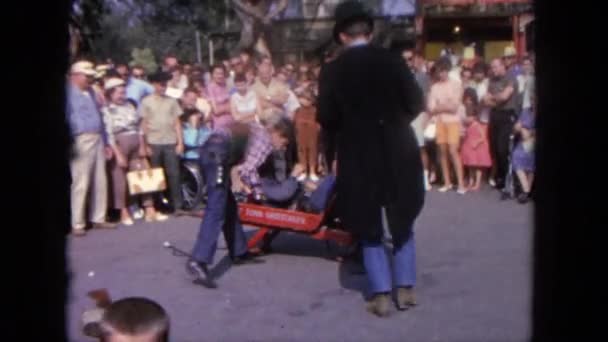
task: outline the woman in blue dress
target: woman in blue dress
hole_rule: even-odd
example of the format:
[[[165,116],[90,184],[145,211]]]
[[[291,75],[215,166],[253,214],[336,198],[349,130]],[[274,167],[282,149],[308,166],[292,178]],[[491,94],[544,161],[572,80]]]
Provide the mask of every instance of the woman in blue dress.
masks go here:
[[[530,191],[534,180],[535,162],[535,127],[536,113],[535,98],[532,107],[523,110],[514,128],[515,132],[520,136],[520,140],[513,152],[513,167],[521,184],[522,192],[518,197],[518,201],[523,204],[528,202],[530,197]]]

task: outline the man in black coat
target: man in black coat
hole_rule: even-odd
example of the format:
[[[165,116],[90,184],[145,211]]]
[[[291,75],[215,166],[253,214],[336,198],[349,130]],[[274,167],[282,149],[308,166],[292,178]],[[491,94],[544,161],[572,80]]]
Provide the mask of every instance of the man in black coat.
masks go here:
[[[335,17],[334,38],[346,48],[336,60],[324,66],[320,76],[320,86],[318,120],[330,140],[336,142],[337,164],[337,204],[345,228],[351,231],[361,240],[365,268],[367,272],[372,298],[368,305],[368,311],[381,317],[388,315],[393,284],[396,288],[397,308],[403,310],[415,304],[413,289],[415,282],[415,258],[413,225],[423,206],[424,194],[423,171],[419,148],[410,123],[423,109],[423,96],[412,74],[401,58],[385,49],[369,45],[373,28],[373,19],[358,1],[346,1],[336,8]],[[393,257],[392,270],[383,243],[383,211],[393,240]]]

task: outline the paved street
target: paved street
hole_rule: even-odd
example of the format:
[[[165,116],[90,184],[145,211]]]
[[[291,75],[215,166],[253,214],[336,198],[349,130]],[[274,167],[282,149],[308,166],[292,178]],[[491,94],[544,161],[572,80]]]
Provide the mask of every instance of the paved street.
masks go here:
[[[184,258],[173,256],[162,244],[167,241],[189,252],[198,229],[199,219],[185,217],[158,224],[139,223],[113,231],[93,231],[85,237],[70,241],[69,251],[73,273],[68,327],[73,341],[91,341],[80,334],[80,318],[83,311],[94,306],[86,296],[87,291],[98,288],[108,288],[114,299],[129,296],[146,296],[157,301],[168,310],[172,323],[172,341],[183,342],[216,341],[353,341],[470,342],[527,341],[530,327],[532,205],[522,206],[512,201],[500,203],[497,193],[487,190],[480,193],[466,195],[429,193],[424,211],[416,227],[418,274],[418,307],[406,312],[393,311],[388,319],[376,318],[365,312],[362,291],[366,285],[364,276],[353,273],[354,265],[338,263],[322,258],[327,255],[324,243],[293,235],[281,235],[273,245],[276,253],[265,257],[266,263],[261,265],[226,268],[225,249],[220,250],[217,259],[221,276],[218,290],[209,290],[193,284],[184,271]]]

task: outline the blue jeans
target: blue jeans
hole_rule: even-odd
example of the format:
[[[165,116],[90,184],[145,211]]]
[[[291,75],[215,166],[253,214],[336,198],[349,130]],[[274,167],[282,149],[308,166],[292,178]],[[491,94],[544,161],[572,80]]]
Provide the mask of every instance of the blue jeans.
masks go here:
[[[244,255],[247,251],[247,246],[245,234],[239,218],[237,203],[231,189],[228,160],[229,146],[230,142],[226,138],[218,136],[212,136],[200,151],[200,167],[207,182],[207,189],[208,199],[198,235],[192,254],[194,260],[207,264],[211,264],[217,249],[217,241],[222,230],[231,257]],[[219,165],[223,166],[222,182],[217,184]]]
[[[382,242],[376,242],[362,241],[364,266],[366,270],[370,287],[371,294],[390,292],[393,287],[393,283],[397,287],[411,287],[415,286],[416,278],[415,245],[414,233],[412,229],[412,233],[407,241],[394,240],[392,253],[393,259],[392,270],[385,246]]]

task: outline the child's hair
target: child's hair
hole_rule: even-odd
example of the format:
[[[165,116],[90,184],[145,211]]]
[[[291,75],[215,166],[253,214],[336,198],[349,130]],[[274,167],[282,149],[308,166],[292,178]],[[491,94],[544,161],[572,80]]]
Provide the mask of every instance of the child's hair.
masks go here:
[[[168,342],[170,325],[168,314],[158,303],[146,298],[136,297],[131,297],[119,300],[111,304],[105,312],[101,322],[101,328],[102,334],[101,341],[109,341],[113,334],[118,334],[136,336],[144,334],[153,334],[156,342]]]
[[[188,108],[187,110],[186,108],[181,116],[182,121],[184,122],[188,122],[191,116],[198,114],[200,114],[200,112],[198,109],[194,108]]]
[[[450,71],[452,68],[452,64],[449,58],[443,57],[444,58],[440,58],[434,65],[438,73],[446,71]]]
[[[476,62],[472,69],[472,73],[475,74],[481,74],[486,75],[487,73],[487,68],[486,64],[482,61]]]
[[[476,91],[472,88],[467,88],[464,90],[463,97],[463,103],[466,102],[466,99],[470,99],[473,104],[474,111],[473,109],[472,113],[472,116],[477,117],[478,99]]]
[[[239,83],[241,82],[246,83],[247,81],[246,75],[243,73],[239,73],[235,75],[234,81],[235,83]]]
[[[315,100],[315,97],[312,90],[308,88],[306,89],[305,89],[299,94],[298,95],[299,98],[302,98],[307,100],[314,104]]]

